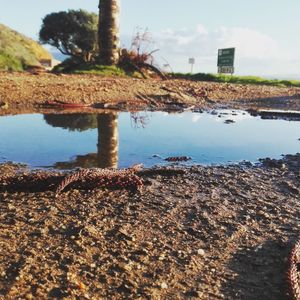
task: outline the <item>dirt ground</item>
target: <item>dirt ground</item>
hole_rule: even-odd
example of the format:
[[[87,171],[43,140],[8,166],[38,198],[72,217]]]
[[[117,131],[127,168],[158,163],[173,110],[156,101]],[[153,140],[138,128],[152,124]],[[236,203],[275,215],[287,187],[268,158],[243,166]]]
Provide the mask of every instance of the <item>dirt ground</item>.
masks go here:
[[[83,189],[75,184],[55,197],[54,190],[59,181],[46,181],[40,186],[41,178],[58,178],[61,174],[43,171],[37,175],[23,166],[8,163],[0,165],[0,299],[211,299],[290,300],[287,281],[288,256],[296,240],[300,238],[300,154],[288,155],[281,160],[264,160],[259,166],[244,162],[238,165],[205,167],[201,166],[184,167],[176,165],[161,169],[155,168],[138,173],[144,185],[138,190],[98,188]],[[0,115],[53,110],[43,105],[48,101],[92,104],[91,112],[99,108],[130,109],[173,109],[194,106],[200,109],[219,107],[254,109],[268,108],[300,111],[300,89],[196,82],[180,80],[148,80],[75,75],[61,76],[49,74],[0,73]],[[28,175],[32,176],[32,183],[21,184]]]
[[[26,73],[0,73],[0,103],[2,103],[2,110],[0,107],[0,114],[38,111],[47,108],[44,104],[48,101],[58,101],[91,105],[95,108],[109,108],[130,110],[141,109],[179,109],[183,107],[195,106],[204,109],[222,106],[245,109],[259,109],[266,108],[292,110],[300,110],[300,88],[290,88],[250,85],[245,85],[201,82],[182,80],[139,79],[129,78],[106,78],[94,75],[59,75],[44,73],[37,75]]]
[[[157,168],[141,174],[144,185],[139,191],[101,189],[83,190],[73,187],[55,197],[52,187],[20,185],[16,186],[7,184],[9,177],[24,176],[24,170],[10,164],[1,166],[0,223],[0,299],[176,299],[288,299],[286,273],[288,256],[292,245],[299,236],[300,184],[300,154],[277,161],[267,161],[261,166],[242,165],[207,167],[195,166],[181,169],[180,174],[159,172]]]

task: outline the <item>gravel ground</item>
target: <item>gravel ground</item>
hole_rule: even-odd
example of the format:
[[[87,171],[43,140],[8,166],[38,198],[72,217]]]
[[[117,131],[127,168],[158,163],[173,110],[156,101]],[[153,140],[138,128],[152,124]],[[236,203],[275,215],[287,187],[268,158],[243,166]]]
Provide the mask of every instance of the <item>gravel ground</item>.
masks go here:
[[[36,75],[28,73],[10,73],[0,72],[0,114],[21,113],[44,109],[45,101],[58,101],[91,105],[95,107],[102,108],[104,104],[108,107],[127,109],[141,109],[150,108],[158,110],[179,108],[183,105],[192,106],[205,109],[224,106],[242,109],[274,108],[294,110],[300,110],[300,88],[289,88],[265,86],[201,82],[196,82],[185,80],[171,80],[120,78],[107,78],[94,75],[56,75],[47,73]]]
[[[208,167],[197,166],[189,167],[170,167],[177,172],[154,169],[139,173],[145,185],[136,191],[113,189],[99,189],[82,190],[74,186],[55,197],[54,187],[45,185],[41,190],[39,186],[7,185],[9,178],[19,178],[30,171],[17,165],[7,164],[0,166],[0,299],[197,299],[288,299],[286,276],[287,260],[291,247],[300,234],[299,212],[300,208],[300,154],[288,156],[279,161],[265,159],[259,167],[248,164]],[[56,177],[56,173],[44,173],[45,176]]]

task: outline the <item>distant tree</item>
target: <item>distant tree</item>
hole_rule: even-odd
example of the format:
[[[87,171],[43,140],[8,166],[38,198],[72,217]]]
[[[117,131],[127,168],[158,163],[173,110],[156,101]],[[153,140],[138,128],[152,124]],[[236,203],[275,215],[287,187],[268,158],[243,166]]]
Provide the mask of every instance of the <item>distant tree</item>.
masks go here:
[[[99,57],[98,59],[100,64],[109,65],[113,65],[118,63],[119,55],[119,21],[118,23],[119,15],[119,0],[99,0],[99,26],[98,33],[99,53]]]
[[[48,44],[55,47],[63,54],[82,59],[85,61],[90,61],[97,52],[98,45],[97,44],[98,16],[94,13],[90,13],[84,10],[69,10],[49,14],[45,16],[39,34],[40,41],[45,44]]]

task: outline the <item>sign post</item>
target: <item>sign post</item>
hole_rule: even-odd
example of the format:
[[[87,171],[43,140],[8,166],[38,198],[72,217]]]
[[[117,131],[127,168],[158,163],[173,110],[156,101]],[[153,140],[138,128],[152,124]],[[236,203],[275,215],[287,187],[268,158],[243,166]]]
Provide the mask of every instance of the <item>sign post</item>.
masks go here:
[[[191,73],[193,73],[193,67],[195,63],[195,58],[189,58],[189,64],[191,64]]]
[[[218,60],[217,64],[218,68],[218,73],[229,73],[232,75],[234,72],[234,66],[235,52],[235,48],[226,48],[224,49],[219,49],[218,52]]]

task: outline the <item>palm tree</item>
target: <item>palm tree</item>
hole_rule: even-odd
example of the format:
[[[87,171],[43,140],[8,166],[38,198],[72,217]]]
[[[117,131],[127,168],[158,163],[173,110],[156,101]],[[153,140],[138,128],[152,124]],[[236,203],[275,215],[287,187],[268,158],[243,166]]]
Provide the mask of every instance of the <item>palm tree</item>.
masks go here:
[[[111,112],[109,113],[102,113],[97,115],[98,129],[98,145],[97,143],[98,151],[97,155],[98,157],[97,162],[97,167],[104,168],[113,168],[117,169],[118,165],[119,136],[118,131],[118,113]]]
[[[118,23],[119,15],[119,0],[99,0],[99,24],[98,33],[99,55],[99,63],[106,65],[113,65],[118,62],[119,54],[119,21]]]

